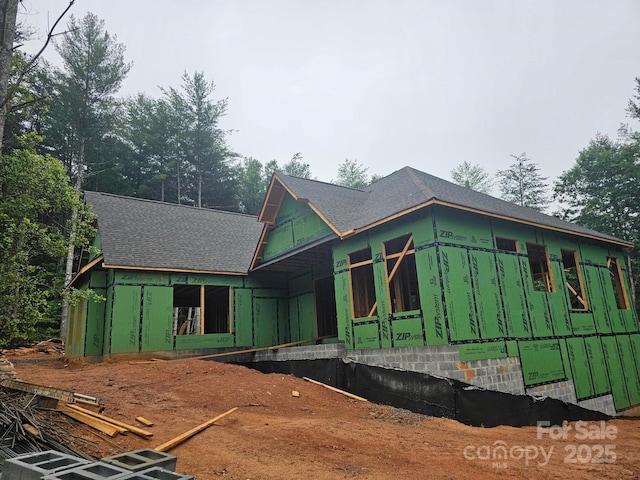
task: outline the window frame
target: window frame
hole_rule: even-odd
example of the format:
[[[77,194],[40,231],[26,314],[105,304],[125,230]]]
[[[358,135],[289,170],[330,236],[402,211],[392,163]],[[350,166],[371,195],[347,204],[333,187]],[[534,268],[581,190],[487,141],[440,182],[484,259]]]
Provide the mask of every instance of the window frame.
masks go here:
[[[581,265],[580,266],[578,251],[574,249],[561,248],[561,256],[565,279],[565,284],[570,300],[570,309],[584,311],[589,309],[589,303],[587,298],[585,285]],[[579,291],[577,291],[567,278],[567,273],[571,268],[575,268],[578,282]],[[567,266],[565,259],[570,255],[573,261],[573,266]],[[574,298],[578,300],[578,303],[582,305],[582,307],[576,307],[573,302]]]
[[[529,262],[529,267],[531,274],[531,278],[534,291],[550,293],[555,293],[556,289],[547,245],[530,242],[526,242],[527,255]],[[538,287],[536,282],[542,282],[543,288]]]
[[[349,284],[351,304],[351,314],[353,319],[360,318],[372,318],[377,311],[377,300],[373,267],[373,258],[370,246],[365,248],[352,252],[347,255],[347,262],[349,270]],[[356,298],[356,289],[359,295]],[[363,259],[359,258],[364,253]],[[357,287],[354,282],[358,283]],[[366,313],[363,315],[359,314]]]
[[[620,263],[617,257],[607,256],[607,267],[611,276],[611,279],[618,310],[630,310],[630,303]]]
[[[519,241],[516,239],[500,236],[496,236],[495,239],[496,246],[496,250],[503,252],[509,252],[520,253],[520,248]],[[513,249],[509,248],[502,248],[498,243],[513,242]]]
[[[385,264],[385,271],[388,303],[390,311],[394,314],[421,310],[421,305],[414,243],[413,234],[409,233],[383,242],[383,256]],[[414,297],[416,304],[411,304]],[[406,285],[409,281],[412,285]]]
[[[233,290],[231,286],[221,285],[173,284],[173,300],[172,305],[174,332],[176,336],[184,335],[233,334]],[[180,309],[193,309],[193,317],[180,318]],[[222,302],[217,301],[222,298]]]

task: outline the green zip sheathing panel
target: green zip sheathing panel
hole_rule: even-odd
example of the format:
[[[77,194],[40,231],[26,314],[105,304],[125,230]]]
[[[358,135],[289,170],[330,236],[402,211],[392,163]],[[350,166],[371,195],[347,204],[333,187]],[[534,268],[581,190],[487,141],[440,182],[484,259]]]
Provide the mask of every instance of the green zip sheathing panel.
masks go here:
[[[626,386],[625,376],[623,370],[617,341],[614,336],[606,336],[601,338],[602,342],[604,356],[607,363],[607,367],[614,403],[616,410],[622,410],[631,406]]]
[[[441,246],[439,255],[446,310],[450,336],[451,341],[456,342],[461,341],[476,340],[480,338],[475,311],[471,281],[468,252],[466,248]]]
[[[488,218],[472,213],[462,211],[458,211],[443,207],[436,206],[434,209],[436,221],[436,237],[439,244],[452,244],[489,249],[493,249],[493,242],[491,232],[491,226]]]
[[[593,384],[594,396],[611,393],[611,389],[606,361],[604,356],[601,338],[597,336],[593,336],[584,338],[586,354],[591,366],[591,376]]]
[[[470,251],[469,256],[471,264],[474,297],[481,338],[485,339],[500,338],[506,337],[506,329],[504,315],[502,307],[502,298],[497,278],[497,270],[495,256],[493,253],[484,251]]]
[[[85,341],[85,345],[84,352],[80,352],[80,355],[91,356],[97,356],[102,355],[103,351],[104,334],[105,302],[89,300],[87,304],[87,315]],[[106,288],[92,288],[97,295],[106,296]]]
[[[564,367],[560,346],[558,340],[535,340],[531,341],[523,341],[519,342],[519,348],[525,386],[530,386],[564,380],[567,378]]]
[[[602,268],[589,265],[582,267],[587,293],[587,300],[592,314],[585,312],[581,314],[587,316],[592,316],[595,327],[595,331],[599,333],[624,332],[624,325],[619,324],[610,316],[610,312],[607,306],[607,302],[602,284],[602,277],[601,279]],[[587,331],[582,331],[578,333],[590,333]],[[580,315],[580,313],[574,313],[574,315]],[[613,316],[617,319],[617,315]]]
[[[277,325],[278,303],[276,298],[270,298],[254,297],[253,303],[254,331],[254,347],[266,347],[278,344]]]
[[[567,348],[571,371],[575,389],[577,400],[582,400],[593,397],[595,390],[592,381],[591,368],[587,353],[586,347],[583,338],[576,337],[566,339]]]
[[[316,337],[314,296],[313,291],[313,284],[314,276],[312,270],[309,268],[302,271],[290,275],[288,280],[289,290],[288,308],[289,310],[289,324],[288,329],[291,333],[290,341],[295,341]]]
[[[379,324],[377,321],[363,321],[365,322],[354,323],[353,326],[354,340],[355,348],[360,349],[381,348]]]
[[[394,315],[391,320],[391,334],[394,347],[421,346],[425,344],[425,330],[422,317],[419,311],[414,312],[404,312]]]
[[[166,272],[140,271],[121,270],[117,270],[115,273],[114,284],[139,285],[168,285],[170,274]]]
[[[113,285],[109,282],[110,278],[112,280],[113,276],[107,275],[107,282],[108,284],[106,292],[106,298],[104,324],[104,342],[102,351],[103,355],[110,353],[111,343],[111,329],[112,323],[113,301]]]
[[[106,302],[89,299],[87,304],[84,341],[82,345],[75,348],[74,354],[80,356],[97,356],[102,355],[103,351],[104,337],[104,325]],[[106,298],[106,290],[107,276],[105,271],[92,271],[90,277],[89,286],[96,294]]]
[[[580,250],[581,261],[601,265],[606,265],[606,259],[608,255],[608,249],[605,247],[588,240],[579,240]]]
[[[84,353],[87,312],[87,308],[85,299],[80,298],[76,304],[69,306],[69,312],[67,322],[66,342],[68,355],[73,357],[82,356]],[[88,288],[87,281],[79,288],[84,289]]]
[[[275,222],[268,234],[267,241],[262,253],[262,260],[265,261],[276,257],[284,253],[307,244],[317,239],[332,233],[330,228],[306,203],[294,200],[289,194],[285,194]]]
[[[173,349],[173,288],[161,286],[144,286],[143,291],[142,333],[141,344],[141,351],[164,351]]]
[[[508,357],[506,344],[503,340],[499,342],[473,343],[458,345],[458,348],[460,357],[460,361],[464,362],[476,360],[481,360],[493,358],[504,358]]]
[[[236,288],[233,289],[234,297],[234,327],[236,346],[248,347],[252,345],[252,294],[250,289],[240,289]]]
[[[531,270],[528,258],[520,256],[519,261],[527,305],[533,336],[536,338],[541,338],[552,337],[554,334],[550,312],[547,305],[547,293],[542,291],[536,291],[533,284]],[[527,247],[523,246],[523,249]]]
[[[437,250],[435,246],[416,251],[416,261],[418,272],[418,280],[422,311],[424,316],[424,325],[427,345],[443,345],[448,344],[447,326],[445,321],[444,310],[442,295],[442,286],[440,278]]]
[[[180,335],[176,336],[176,349],[179,350],[199,349],[216,348],[226,348],[234,346],[234,336],[231,334],[203,334],[201,335]]]
[[[496,258],[498,270],[498,276],[500,283],[505,314],[505,320],[509,338],[531,338],[531,329],[524,290],[522,286],[523,281],[520,269],[520,261],[517,255],[511,254],[497,253]]]
[[[630,337],[629,335],[617,335],[616,338],[624,373],[624,377],[627,387],[627,392],[631,406],[640,404],[640,379],[638,375],[638,363],[634,355]]]
[[[130,353],[139,351],[140,321],[141,295],[142,287],[138,286],[119,285],[115,285],[113,289],[113,308],[111,328],[111,348],[110,353]]]
[[[336,295],[337,320],[339,337],[344,342],[345,348],[350,349],[355,348],[353,341],[353,327],[351,311],[349,277],[349,271],[344,270],[339,273],[334,273],[334,282]]]
[[[553,329],[556,336],[568,336],[572,334],[572,328],[571,317],[569,311],[569,301],[566,290],[562,286],[564,283],[564,272],[561,262],[553,261],[551,263],[553,275],[557,282],[557,293],[546,293],[547,303],[553,323]]]

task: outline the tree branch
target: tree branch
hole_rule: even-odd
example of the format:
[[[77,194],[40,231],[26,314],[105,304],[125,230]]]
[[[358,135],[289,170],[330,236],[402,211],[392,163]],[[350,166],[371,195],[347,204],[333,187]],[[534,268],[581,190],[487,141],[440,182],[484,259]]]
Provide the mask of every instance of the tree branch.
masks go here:
[[[16,81],[7,91],[5,96],[0,103],[0,108],[4,107],[8,102],[10,98],[14,95],[27,72],[29,71],[48,46],[52,39],[56,34],[53,33],[58,24],[71,8],[74,4],[76,0],[69,0],[69,3],[63,12],[59,16],[51,28],[48,32],[46,41],[41,48],[30,60],[25,67]]]

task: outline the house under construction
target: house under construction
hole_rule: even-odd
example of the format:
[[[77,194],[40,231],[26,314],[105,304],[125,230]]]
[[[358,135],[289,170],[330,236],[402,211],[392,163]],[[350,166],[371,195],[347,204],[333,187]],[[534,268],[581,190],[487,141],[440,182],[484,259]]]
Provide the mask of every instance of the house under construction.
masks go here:
[[[640,404],[640,331],[631,297],[625,250],[633,247],[628,242],[461,187],[407,166],[361,190],[279,174],[273,176],[259,217],[91,192],[84,194],[97,216],[99,256],[85,258],[72,286],[80,289],[89,288],[106,297],[106,302],[83,301],[70,309],[66,342],[67,356],[103,358],[120,354],[189,355],[266,347],[313,339],[308,344],[365,363],[430,373],[503,392],[544,394],[608,413],[620,412]]]

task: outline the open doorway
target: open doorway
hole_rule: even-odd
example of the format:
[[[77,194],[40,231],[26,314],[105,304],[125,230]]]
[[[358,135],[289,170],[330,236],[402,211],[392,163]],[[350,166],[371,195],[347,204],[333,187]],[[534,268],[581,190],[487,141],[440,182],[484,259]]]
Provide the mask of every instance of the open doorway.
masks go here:
[[[335,288],[333,276],[327,276],[315,281],[315,295],[314,293],[317,328],[317,335],[321,337],[324,336],[337,336],[337,314],[335,296]]]

